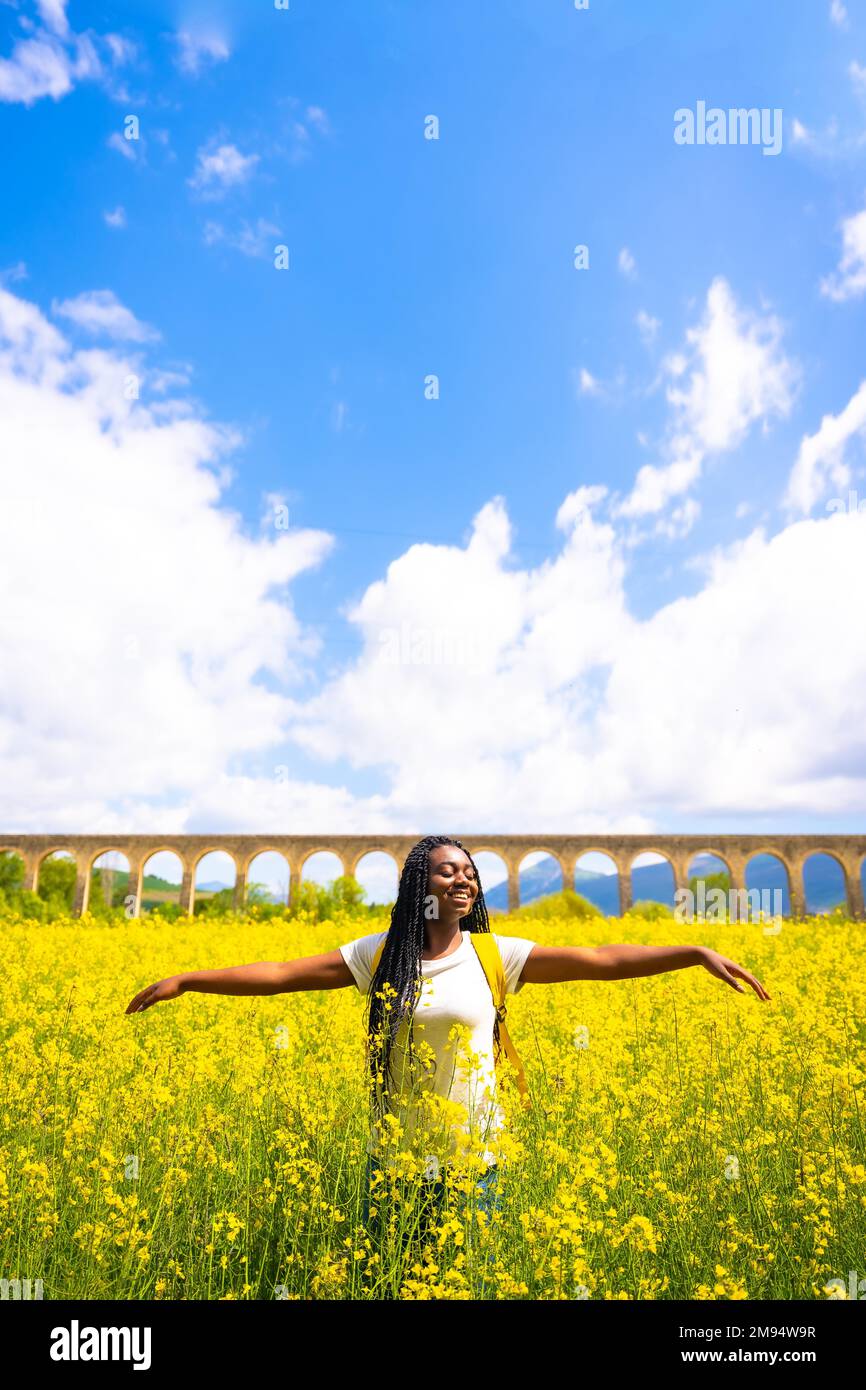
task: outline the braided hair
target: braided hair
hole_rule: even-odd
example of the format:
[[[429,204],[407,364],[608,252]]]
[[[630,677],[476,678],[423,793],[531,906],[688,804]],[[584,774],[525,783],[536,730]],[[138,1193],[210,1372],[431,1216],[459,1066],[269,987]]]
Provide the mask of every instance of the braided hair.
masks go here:
[[[460,841],[449,836],[424,837],[410,851],[404,863],[383,951],[369,989],[367,1033],[368,1061],[374,1054],[377,1062],[371,1066],[370,1086],[373,1109],[380,1117],[385,1105],[385,1096],[393,1080],[391,1073],[392,1054],[398,1030],[405,1017],[408,1025],[408,1057],[410,1068],[415,1066],[413,1019],[422,984],[421,960],[424,947],[425,906],[429,891],[429,854],[434,847],[452,845],[463,850],[474,870],[477,893],[470,913],[460,920],[460,931],[490,933],[489,919],[476,864]],[[499,1046],[498,1019],[494,1024],[495,1045]],[[386,1009],[385,984],[390,986],[388,997],[391,1007]]]

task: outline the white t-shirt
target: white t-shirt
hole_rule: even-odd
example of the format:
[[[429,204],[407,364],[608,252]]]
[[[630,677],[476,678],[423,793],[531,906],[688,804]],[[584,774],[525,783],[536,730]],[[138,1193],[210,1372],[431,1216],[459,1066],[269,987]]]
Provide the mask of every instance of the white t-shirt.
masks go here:
[[[389,1109],[402,1125],[402,1136],[393,1151],[423,1149],[429,1176],[436,1176],[441,1162],[468,1144],[482,1146],[486,1164],[497,1162],[495,1140],[505,1121],[496,1093],[493,1031],[495,1010],[490,986],[467,930],[463,932],[459,947],[445,958],[421,962],[422,992],[414,1013],[414,1041],[416,1054],[425,1054],[427,1070],[412,1087],[409,1069],[405,1064],[406,1020],[401,1024],[392,1054],[392,1093]],[[357,939],[339,947],[361,993],[369,993],[374,954],[388,932],[379,932]],[[507,993],[517,993],[523,986],[518,978],[535,942],[525,938],[496,935],[495,939],[503,959]],[[387,1140],[373,1130],[366,1148],[386,1165],[390,1163]]]

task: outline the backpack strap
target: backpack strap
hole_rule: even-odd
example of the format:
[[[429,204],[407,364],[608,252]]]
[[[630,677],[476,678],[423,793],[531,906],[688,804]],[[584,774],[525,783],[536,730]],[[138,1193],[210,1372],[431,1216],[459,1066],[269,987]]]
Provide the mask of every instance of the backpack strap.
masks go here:
[[[489,983],[499,1025],[499,1035],[500,1047],[497,1051],[495,1061],[500,1064],[502,1051],[516,1070],[518,1087],[522,1102],[526,1106],[530,1104],[524,1068],[505,1024],[506,1010],[506,981],[503,961],[495,937],[492,933],[481,933],[471,932],[470,936],[477,955]]]
[[[470,937],[490,988],[499,1026],[499,1045],[495,1054],[495,1064],[500,1065],[503,1052],[516,1071],[517,1086],[524,1106],[528,1106],[530,1102],[524,1068],[505,1024],[506,1011],[506,982],[503,960],[493,933],[466,932]],[[375,974],[387,940],[387,934],[374,953],[371,969],[371,977]]]

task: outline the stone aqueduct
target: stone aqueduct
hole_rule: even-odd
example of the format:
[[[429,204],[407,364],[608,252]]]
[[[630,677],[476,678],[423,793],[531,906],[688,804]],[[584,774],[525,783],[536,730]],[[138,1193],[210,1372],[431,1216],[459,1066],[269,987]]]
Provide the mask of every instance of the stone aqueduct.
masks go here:
[[[607,853],[617,869],[621,914],[632,904],[631,869],[635,857],[647,853],[659,854],[671,864],[676,888],[687,887],[689,865],[697,853],[713,854],[727,866],[733,890],[745,890],[746,863],[758,854],[774,854],[787,872],[792,916],[803,916],[805,911],[803,865],[812,854],[828,854],[842,867],[848,911],[853,918],[864,918],[863,866],[866,855],[866,836],[648,835],[457,835],[473,855],[486,851],[499,855],[507,869],[509,910],[519,907],[519,866],[526,854],[548,852],[561,866],[564,885],[573,885],[576,863],[587,852]],[[73,912],[78,916],[87,909],[92,867],[101,856],[111,851],[123,854],[129,863],[129,890],[138,911],[144,867],[154,854],[169,850],[182,861],[181,908],[190,914],[194,907],[196,867],[206,854],[222,850],[232,858],[236,871],[234,898],[236,907],[244,903],[249,867],[258,854],[270,851],[282,854],[287,862],[292,892],[300,881],[304,864],[315,852],[331,852],[340,859],[345,873],[353,874],[364,855],[380,851],[392,856],[399,868],[418,836],[414,835],[146,835],[72,835],[15,835],[0,837],[0,852],[18,853],[25,865],[25,887],[36,890],[41,862],[58,851],[70,853],[78,864]]]

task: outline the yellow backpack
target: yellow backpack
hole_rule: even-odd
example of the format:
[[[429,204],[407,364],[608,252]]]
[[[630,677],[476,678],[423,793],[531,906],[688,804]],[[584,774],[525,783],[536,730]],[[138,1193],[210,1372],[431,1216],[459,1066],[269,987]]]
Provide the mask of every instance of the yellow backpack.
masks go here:
[[[522,1104],[527,1107],[531,1104],[523,1066],[511,1039],[504,1021],[507,1013],[505,971],[498,945],[492,933],[467,932],[470,937],[490,987],[499,1027],[499,1046],[495,1048],[494,1060],[497,1067],[501,1067],[503,1054],[517,1071],[516,1081]],[[373,957],[371,978],[374,976],[386,944],[387,936],[378,947]]]

